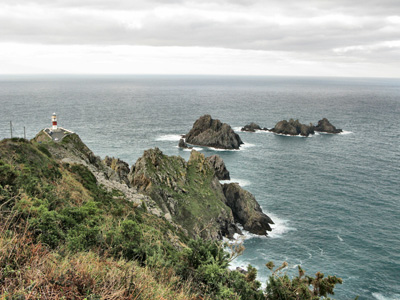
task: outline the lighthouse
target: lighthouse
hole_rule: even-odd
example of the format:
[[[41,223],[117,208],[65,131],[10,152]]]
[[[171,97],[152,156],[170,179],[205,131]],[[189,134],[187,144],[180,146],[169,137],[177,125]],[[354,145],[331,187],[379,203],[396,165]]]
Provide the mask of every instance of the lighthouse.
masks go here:
[[[56,130],[58,129],[57,124],[57,118],[56,113],[53,113],[52,118],[52,130]]]
[[[74,132],[58,126],[57,121],[57,117],[56,113],[53,113],[51,117],[52,125],[52,127],[43,129],[42,132],[51,140],[55,142],[59,142],[60,141],[65,137],[69,135],[74,133]]]

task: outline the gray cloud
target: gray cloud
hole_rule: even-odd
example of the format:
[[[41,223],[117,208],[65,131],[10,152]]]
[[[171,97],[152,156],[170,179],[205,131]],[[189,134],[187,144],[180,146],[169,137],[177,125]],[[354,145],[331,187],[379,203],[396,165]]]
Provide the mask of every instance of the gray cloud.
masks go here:
[[[133,1],[123,0],[114,2],[106,0],[31,0],[28,5],[24,0],[14,0],[11,5],[0,4],[0,42],[6,42],[75,45],[124,45],[217,47],[221,48],[292,52],[302,56],[311,58],[315,56],[331,59],[342,59],[351,57],[355,60],[378,59],[381,52],[386,54],[379,59],[388,61],[398,56],[400,46],[386,43],[392,41],[400,41],[400,7],[397,0],[376,0],[353,1],[344,0],[328,1],[321,0],[295,1],[235,0],[192,1],[186,0],[139,0]]]

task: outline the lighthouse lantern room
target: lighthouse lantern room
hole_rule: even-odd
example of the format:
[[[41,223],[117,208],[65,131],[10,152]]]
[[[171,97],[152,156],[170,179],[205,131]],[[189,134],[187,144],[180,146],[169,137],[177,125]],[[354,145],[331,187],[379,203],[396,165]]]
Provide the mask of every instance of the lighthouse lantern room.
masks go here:
[[[57,118],[56,113],[53,113],[52,118],[52,130],[57,130],[58,126],[57,128]]]

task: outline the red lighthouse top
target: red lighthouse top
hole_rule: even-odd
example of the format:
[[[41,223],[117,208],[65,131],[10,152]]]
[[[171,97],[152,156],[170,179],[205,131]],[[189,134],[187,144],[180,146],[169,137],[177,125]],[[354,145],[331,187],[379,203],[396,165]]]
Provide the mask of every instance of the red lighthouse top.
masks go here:
[[[57,129],[57,118],[56,113],[53,113],[52,118],[52,129],[55,130]]]

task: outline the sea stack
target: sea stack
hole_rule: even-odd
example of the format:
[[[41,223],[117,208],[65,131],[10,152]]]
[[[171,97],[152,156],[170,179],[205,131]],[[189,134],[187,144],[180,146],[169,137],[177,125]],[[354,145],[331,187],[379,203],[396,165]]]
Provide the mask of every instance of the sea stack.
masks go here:
[[[230,150],[235,149],[239,149],[240,145],[243,143],[239,135],[234,132],[230,125],[223,123],[218,119],[214,119],[209,115],[205,115],[196,120],[191,130],[185,135],[187,144],[203,146],[212,147],[220,149],[226,149]]]
[[[335,133],[333,134],[341,133],[342,131],[342,129],[338,129],[329,122],[327,118],[323,118],[322,120],[319,120],[317,126],[315,126],[315,131],[329,133]]]
[[[298,135],[305,136],[309,136],[310,134],[314,134],[314,127],[312,124],[308,125],[303,124],[298,121],[300,120],[296,120],[290,119],[289,121],[285,120],[283,120],[277,123],[274,128],[273,128],[269,131],[279,134],[291,135],[295,136]]]
[[[248,124],[241,128],[241,131],[251,132],[255,132],[257,130],[267,130],[266,128],[262,128],[257,124],[253,122],[249,123],[251,124]]]

